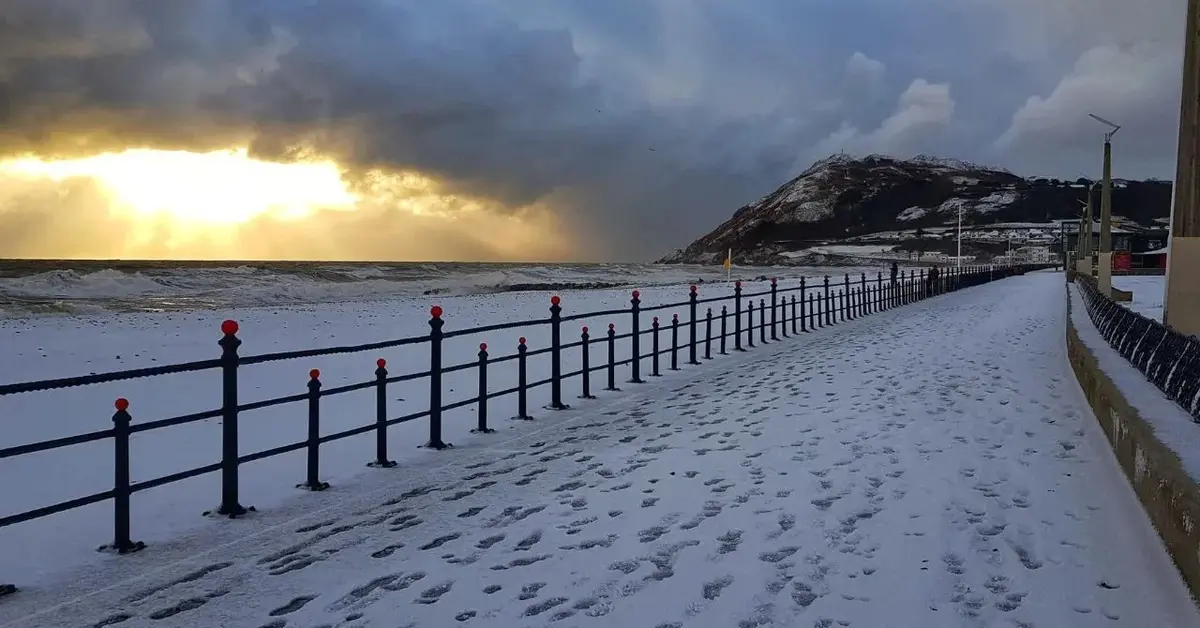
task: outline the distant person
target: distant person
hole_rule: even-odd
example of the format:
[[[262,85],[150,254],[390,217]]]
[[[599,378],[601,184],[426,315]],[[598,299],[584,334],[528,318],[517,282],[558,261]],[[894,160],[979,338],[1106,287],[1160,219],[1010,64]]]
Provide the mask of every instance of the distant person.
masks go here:
[[[930,271],[928,278],[929,285],[928,290],[930,294],[936,294],[940,285],[938,281],[940,277],[940,272],[939,267],[935,266]]]
[[[898,271],[898,267],[897,262],[894,261],[891,265],[890,274],[891,283],[894,285],[897,283]]]

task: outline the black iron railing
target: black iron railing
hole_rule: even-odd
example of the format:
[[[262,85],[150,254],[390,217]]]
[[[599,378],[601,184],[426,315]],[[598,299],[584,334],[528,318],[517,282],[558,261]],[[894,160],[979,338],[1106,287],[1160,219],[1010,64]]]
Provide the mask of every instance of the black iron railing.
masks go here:
[[[1,448],[0,460],[109,439],[113,440],[114,480],[112,489],[0,517],[1,528],[111,499],[114,511],[113,541],[101,548],[123,554],[146,547],[131,536],[130,498],[135,493],[211,473],[220,473],[220,505],[213,513],[235,518],[254,508],[243,506],[239,492],[239,467],[243,464],[296,451],[306,451],[306,481],[297,487],[320,492],[330,486],[320,479],[320,451],[323,444],[367,433],[375,433],[375,453],[368,466],[378,468],[396,467],[388,452],[388,427],[427,418],[429,449],[445,449],[443,414],[454,409],[475,406],[478,420],[471,433],[491,433],[489,403],[500,397],[516,395],[516,419],[529,420],[528,391],[546,385],[551,389],[548,410],[564,410],[564,383],[579,379],[580,399],[592,399],[592,374],[603,373],[606,391],[619,391],[617,368],[628,368],[628,384],[644,383],[642,368],[649,359],[651,377],[661,376],[660,357],[669,356],[671,370],[680,370],[680,351],[686,351],[688,365],[697,365],[715,354],[726,355],[730,339],[736,352],[755,347],[755,331],[762,345],[955,290],[1026,272],[1034,266],[948,268],[939,272],[903,271],[893,278],[844,275],[840,287],[827,276],[815,286],[802,279],[797,286],[782,288],[772,279],[769,290],[745,294],[739,281],[730,295],[701,298],[695,285],[685,301],[643,308],[638,291],[633,291],[629,308],[564,315],[560,297],[552,296],[548,318],[446,331],[442,307],[431,307],[428,334],[374,343],[244,356],[240,355],[239,325],[233,319],[222,322],[219,358],[186,363],[0,386],[2,396],[201,371],[221,372],[221,399],[219,408],[134,423],[129,399],[117,398],[111,428]],[[428,346],[428,369],[394,375],[383,358],[376,359],[374,379],[325,388],[318,369],[309,370],[305,391],[244,404],[238,390],[240,368],[250,365],[339,354],[355,354],[413,345]],[[130,435],[188,424],[221,418],[221,461],[137,482],[130,481]],[[247,454],[239,453],[239,418],[241,413],[286,404],[306,404],[307,436],[304,440]],[[550,342],[546,347],[531,350],[522,336],[514,353],[493,358],[486,343],[480,343],[476,359],[453,365],[443,365],[443,343],[449,339],[533,326],[549,326]],[[330,397],[368,390],[375,392],[375,420],[344,431],[321,436],[322,401]],[[429,383],[428,404],[396,416],[389,406],[388,386],[424,379]],[[578,340],[565,341],[563,325],[578,320],[628,316],[630,331],[618,333],[616,323],[609,323],[605,334],[594,340],[588,327],[582,327]],[[443,401],[444,375],[476,369],[479,389],[470,397],[449,403]],[[517,385],[491,391],[488,375],[493,366],[515,361]],[[544,355],[550,360],[550,377],[528,381],[529,359]],[[649,330],[642,327],[644,314],[686,307],[686,321],[674,313],[665,325],[654,315]],[[564,373],[563,351],[578,350],[578,367]],[[617,344],[628,340],[631,357],[618,359]],[[594,363],[592,349],[599,343],[603,360]],[[662,347],[663,328],[669,328],[669,346]],[[17,590],[11,585],[0,585],[0,595]],[[649,334],[651,351],[642,350],[642,341]]]
[[[1195,336],[1186,336],[1162,324],[1122,306],[1099,292],[1093,281],[1080,277],[1075,279],[1089,316],[1097,329],[1110,346],[1126,359],[1166,395],[1192,416],[1194,422],[1200,422],[1200,343]]]

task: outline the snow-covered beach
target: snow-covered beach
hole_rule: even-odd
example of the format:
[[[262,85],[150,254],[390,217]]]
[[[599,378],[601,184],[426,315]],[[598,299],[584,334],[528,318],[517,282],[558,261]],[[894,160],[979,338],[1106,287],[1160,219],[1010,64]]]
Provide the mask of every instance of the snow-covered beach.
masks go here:
[[[822,626],[1190,626],[1198,623],[1195,607],[1117,466],[1069,371],[1062,342],[1066,306],[1059,274],[1037,273],[944,296],[726,358],[525,427],[531,428],[405,464],[402,473],[368,473],[323,494],[302,494],[246,520],[201,526],[139,554],[81,564],[71,582],[32,588],[0,605],[0,619],[21,627],[72,624],[139,626],[475,625]]]
[[[446,296],[414,296],[366,301],[175,312],[136,312],[0,319],[0,337],[6,338],[0,384],[163,365],[219,357],[220,322],[228,317],[240,322],[241,355],[368,343],[427,334],[431,303],[444,307],[445,332],[494,323],[545,320],[552,292],[534,291]],[[220,407],[220,371],[214,370],[0,397],[0,412],[7,424],[0,436],[0,448],[109,428],[115,398],[128,398],[135,424]],[[77,566],[107,559],[92,550],[112,539],[112,507],[104,502],[0,529],[0,552],[5,558],[0,581],[17,580],[25,587],[67,579]],[[55,450],[0,460],[0,476],[37,479],[7,483],[0,505],[0,517],[111,489],[114,450],[108,439]],[[429,365],[428,347],[419,345],[367,353],[335,355],[241,367],[239,376],[242,403],[305,392],[309,369],[319,368],[326,388],[373,380],[377,358],[385,358],[392,374],[424,371]],[[219,502],[219,476],[210,474],[136,494],[131,502],[134,538],[156,546],[211,523],[199,515]],[[131,477],[137,483],[221,460],[220,418],[134,435],[131,439]],[[295,484],[304,480],[305,454],[300,451],[243,465],[240,482],[244,504],[267,510],[297,495]],[[242,413],[238,449],[245,454],[304,440],[307,414],[303,402]],[[480,342],[487,342],[494,357],[513,353],[522,335],[534,351],[549,343],[547,325],[448,339],[444,345],[445,366],[475,361]],[[321,446],[321,479],[339,486],[354,482],[374,453],[374,435],[369,433]],[[370,424],[376,415],[373,389],[323,399],[322,435]],[[390,456],[404,464],[424,465],[439,455],[416,448],[427,440],[427,420],[390,427]],[[564,315],[629,308],[629,289],[562,291]],[[593,364],[607,357],[602,339],[609,322],[628,333],[629,314],[595,317],[564,324],[565,339],[577,341],[582,326],[591,326]],[[396,416],[428,408],[428,382],[420,380],[388,386],[389,414]],[[445,414],[446,439],[460,447],[490,439],[469,433],[477,421],[473,404]],[[687,301],[687,283],[655,285],[650,275],[640,293],[645,307]],[[476,372],[472,369],[445,374],[444,402],[469,399],[477,393]],[[491,401],[492,424],[506,432],[516,430],[514,396]],[[517,384],[512,362],[489,369],[490,390],[501,390]],[[547,388],[532,389],[529,404],[536,418],[546,418]],[[544,355],[529,358],[530,382],[548,376],[549,362]],[[699,284],[700,297],[731,296],[732,286],[716,282]],[[675,312],[687,321],[686,307],[643,314],[644,330],[656,314],[666,323]],[[745,284],[747,293],[770,289],[756,268]],[[578,349],[563,351],[567,371],[578,369],[580,354]],[[575,405],[580,385],[577,378],[565,383],[567,402]],[[591,392],[604,399],[604,373],[595,373]],[[630,356],[628,341],[618,343],[618,360]],[[813,280],[831,269],[807,269]],[[795,286],[798,280],[785,277],[780,286]],[[836,269],[845,272],[879,272],[875,269]]]

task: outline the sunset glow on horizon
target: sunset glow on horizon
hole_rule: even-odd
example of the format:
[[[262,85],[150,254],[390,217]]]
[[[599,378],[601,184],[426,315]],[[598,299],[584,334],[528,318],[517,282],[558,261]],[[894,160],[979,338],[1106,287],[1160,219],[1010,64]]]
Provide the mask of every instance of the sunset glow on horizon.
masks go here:
[[[17,219],[16,225],[38,225],[37,233],[7,232],[6,255],[20,257],[127,257],[147,259],[386,259],[418,261],[479,255],[487,259],[562,258],[571,247],[547,237],[560,231],[551,212],[538,205],[512,210],[490,200],[451,194],[441,182],[417,172],[373,169],[351,173],[326,157],[282,163],[254,159],[245,147],[206,152],[134,148],[74,158],[57,159],[34,155],[0,157],[0,215],[40,215],[37,223]]]
[[[74,177],[83,177],[95,180],[112,200],[113,208],[142,217],[163,215],[182,223],[215,224],[240,224],[264,215],[286,220],[307,217],[318,208],[352,210],[361,199],[349,191],[338,166],[331,161],[276,163],[249,158],[246,148],[202,153],[145,149],[134,149],[74,159],[50,160],[34,157],[0,160],[0,173],[61,181]]]

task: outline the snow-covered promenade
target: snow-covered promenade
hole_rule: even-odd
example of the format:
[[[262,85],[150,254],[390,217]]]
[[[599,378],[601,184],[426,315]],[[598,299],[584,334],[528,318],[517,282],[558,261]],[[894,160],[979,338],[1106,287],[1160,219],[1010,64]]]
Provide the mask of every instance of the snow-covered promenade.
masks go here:
[[[1171,627],[1200,625],[1196,610],[1091,416],[1064,357],[1065,303],[1061,274],[1033,273],[939,297],[757,349],[628,389],[627,395],[543,418],[536,431],[443,452],[437,463],[364,476],[327,492],[243,519],[203,527],[172,544],[83,568],[70,588],[30,589],[0,603],[0,625],[160,627],[473,626],[798,627]]]

